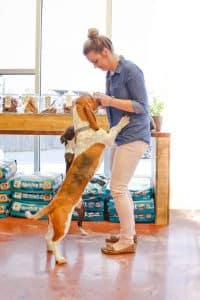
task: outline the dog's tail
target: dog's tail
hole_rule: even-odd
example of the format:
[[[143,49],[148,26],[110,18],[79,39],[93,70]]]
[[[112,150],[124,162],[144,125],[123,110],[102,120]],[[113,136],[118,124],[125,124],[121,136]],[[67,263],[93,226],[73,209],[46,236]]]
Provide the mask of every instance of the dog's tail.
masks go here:
[[[36,220],[40,219],[42,216],[47,215],[51,212],[49,211],[52,211],[52,206],[50,205],[48,205],[44,207],[39,210],[36,214],[32,214],[30,211],[26,211],[25,214],[26,218]]]

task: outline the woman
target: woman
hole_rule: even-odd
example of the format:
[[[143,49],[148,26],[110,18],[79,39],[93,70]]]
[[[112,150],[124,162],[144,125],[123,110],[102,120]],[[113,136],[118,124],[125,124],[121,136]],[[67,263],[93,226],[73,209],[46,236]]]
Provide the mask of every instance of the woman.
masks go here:
[[[128,184],[132,176],[141,157],[149,146],[150,140],[150,127],[147,94],[143,74],[141,70],[132,62],[127,60],[122,56],[116,55],[113,50],[113,46],[111,40],[107,37],[99,34],[97,29],[88,29],[88,38],[85,42],[83,48],[83,53],[94,66],[107,72],[106,77],[106,94],[98,93],[94,94],[100,101],[102,106],[106,108],[108,119],[111,127],[116,125],[124,114],[130,117],[130,123],[118,134],[114,145],[111,150],[110,164],[111,174],[110,190],[113,197],[120,222],[120,232],[119,237],[113,236],[106,240],[108,242],[106,246],[101,249],[103,253],[108,254],[134,253],[136,250],[136,239],[133,202],[128,191]]]

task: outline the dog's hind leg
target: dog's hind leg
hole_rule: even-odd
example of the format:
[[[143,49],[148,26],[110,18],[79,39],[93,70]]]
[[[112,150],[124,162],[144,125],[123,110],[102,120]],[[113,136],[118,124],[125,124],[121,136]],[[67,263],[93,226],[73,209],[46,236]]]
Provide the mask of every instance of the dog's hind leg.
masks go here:
[[[58,208],[60,209],[56,209],[51,215],[51,218],[54,234],[51,244],[51,246],[53,253],[55,257],[56,263],[61,264],[63,264],[67,262],[65,258],[59,254],[58,243],[64,238],[68,231],[70,226],[72,213],[72,209],[70,213],[69,211],[66,218],[66,212],[64,212],[62,208]]]
[[[82,235],[86,236],[87,235],[89,234],[83,229],[82,224],[84,219],[85,211],[84,203],[82,199],[81,199],[79,203],[78,204],[77,206],[76,204],[75,210],[77,213],[77,218],[78,216],[77,221],[78,227]]]
[[[56,263],[59,264],[63,264],[67,263],[67,262],[66,258],[60,255],[58,248],[58,242],[64,238],[65,234],[62,237],[61,236],[59,241],[52,241],[51,244],[52,251],[55,257]]]
[[[54,234],[54,232],[51,219],[49,215],[48,222],[48,230],[45,236],[46,243],[47,247],[47,251],[49,252],[53,251],[52,245],[52,241]]]

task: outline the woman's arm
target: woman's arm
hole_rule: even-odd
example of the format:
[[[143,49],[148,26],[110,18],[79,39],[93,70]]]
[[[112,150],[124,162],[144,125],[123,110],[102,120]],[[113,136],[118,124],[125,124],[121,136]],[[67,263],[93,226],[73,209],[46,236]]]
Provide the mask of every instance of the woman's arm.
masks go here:
[[[136,112],[134,113],[139,114],[144,113],[144,110],[141,104],[138,102],[134,100],[128,100],[120,99],[113,97],[111,97],[110,104],[109,106],[123,110],[129,112]]]
[[[130,98],[128,99],[122,99],[107,95],[99,93],[95,93],[94,96],[100,100],[102,106],[104,107],[108,107],[108,106],[116,108],[125,111],[129,112],[133,112],[137,114],[141,114],[145,113],[145,103],[147,99],[146,89],[144,81],[144,77],[142,72],[139,68],[133,67],[135,68],[130,69],[127,77],[125,82],[125,86],[128,92]]]
[[[120,99],[103,94],[99,93],[95,93],[94,96],[101,101],[101,105],[104,107],[108,107],[108,106],[112,107],[125,111],[130,112],[134,112],[138,114],[144,113],[144,111],[143,107],[139,102],[132,100],[126,99],[128,100],[122,99]]]

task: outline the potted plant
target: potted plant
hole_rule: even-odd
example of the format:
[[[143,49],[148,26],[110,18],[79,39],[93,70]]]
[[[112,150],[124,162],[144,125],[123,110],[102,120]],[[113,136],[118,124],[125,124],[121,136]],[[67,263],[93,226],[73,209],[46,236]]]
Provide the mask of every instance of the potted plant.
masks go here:
[[[161,98],[155,96],[154,95],[153,100],[150,104],[150,114],[152,117],[155,123],[156,129],[156,131],[160,131],[161,129],[163,117],[163,112],[165,107],[165,103],[164,102]]]

